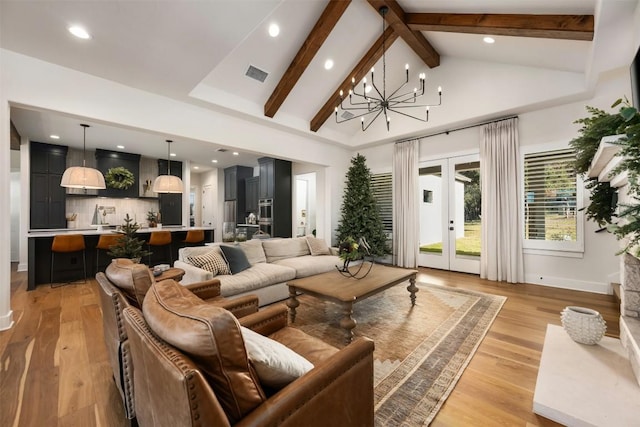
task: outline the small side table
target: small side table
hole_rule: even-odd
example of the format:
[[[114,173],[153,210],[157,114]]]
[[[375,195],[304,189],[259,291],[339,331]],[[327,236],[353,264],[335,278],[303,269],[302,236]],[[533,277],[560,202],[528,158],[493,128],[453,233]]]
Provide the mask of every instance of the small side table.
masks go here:
[[[172,279],[178,282],[182,279],[185,274],[184,270],[180,268],[169,268],[169,269],[163,272],[159,275],[155,277],[155,281],[158,282],[163,280]]]

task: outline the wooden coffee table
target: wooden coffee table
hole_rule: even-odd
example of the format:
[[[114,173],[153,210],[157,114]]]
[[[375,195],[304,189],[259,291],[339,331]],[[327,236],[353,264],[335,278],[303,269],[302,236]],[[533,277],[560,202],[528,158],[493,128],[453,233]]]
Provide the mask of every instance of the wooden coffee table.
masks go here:
[[[172,279],[178,282],[182,279],[185,274],[184,270],[180,268],[169,268],[163,272],[159,275],[154,277],[155,281],[158,282],[163,280]]]
[[[337,270],[304,278],[291,280],[287,284],[289,288],[289,298],[286,303],[289,309],[290,322],[294,324],[296,316],[296,309],[300,304],[297,298],[298,293],[303,293],[324,300],[330,301],[339,304],[343,309],[344,315],[339,324],[346,332],[346,344],[350,343],[354,337],[353,330],[356,325],[356,320],[352,318],[354,304],[406,280],[410,282],[407,288],[410,294],[411,306],[415,305],[417,288],[415,284],[417,271],[415,270],[384,266],[376,264],[368,275],[360,280],[341,275]]]

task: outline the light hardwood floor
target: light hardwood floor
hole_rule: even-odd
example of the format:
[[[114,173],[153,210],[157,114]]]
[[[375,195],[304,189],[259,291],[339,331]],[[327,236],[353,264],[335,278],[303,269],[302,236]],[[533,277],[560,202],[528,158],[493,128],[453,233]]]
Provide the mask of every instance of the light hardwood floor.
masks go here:
[[[32,292],[26,292],[26,273],[15,273],[15,265],[12,274],[12,307],[15,323],[11,330],[0,332],[0,426],[127,426],[119,394],[114,383],[103,340],[98,286],[95,280],[52,289],[49,285],[42,285]],[[481,280],[478,276],[420,268],[418,281],[503,295],[508,299],[460,380],[433,422],[432,426],[550,426],[556,424],[532,413],[533,394],[547,323],[560,324],[559,312],[567,305],[587,306],[600,311],[607,322],[608,335],[618,337],[619,306],[612,296],[591,294],[532,285],[511,285]]]

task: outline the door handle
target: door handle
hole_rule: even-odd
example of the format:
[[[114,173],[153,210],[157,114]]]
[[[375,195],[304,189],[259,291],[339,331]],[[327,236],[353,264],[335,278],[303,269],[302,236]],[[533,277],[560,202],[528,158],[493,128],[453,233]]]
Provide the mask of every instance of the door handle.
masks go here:
[[[449,230],[452,231],[454,230],[454,227],[449,227]]]

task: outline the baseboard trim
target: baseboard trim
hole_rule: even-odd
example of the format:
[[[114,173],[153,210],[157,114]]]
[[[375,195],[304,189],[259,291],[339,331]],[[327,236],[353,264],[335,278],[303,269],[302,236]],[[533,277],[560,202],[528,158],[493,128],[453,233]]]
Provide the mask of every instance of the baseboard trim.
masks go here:
[[[19,272],[28,271],[28,263],[19,263],[17,267],[17,271]]]
[[[14,323],[12,315],[12,310],[9,310],[5,315],[1,316],[0,317],[0,331],[6,330],[10,329],[13,325]]]
[[[608,295],[612,294],[611,286],[607,283],[591,282],[569,279],[560,277],[540,276],[541,275],[525,274],[525,282],[527,283],[551,287],[565,289],[589,292]]]

